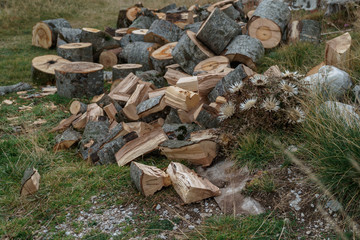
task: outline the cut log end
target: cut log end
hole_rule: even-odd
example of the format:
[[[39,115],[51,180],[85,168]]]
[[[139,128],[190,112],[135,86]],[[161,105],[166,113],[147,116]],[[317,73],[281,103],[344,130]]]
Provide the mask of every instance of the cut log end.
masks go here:
[[[251,21],[251,22],[248,28],[249,34],[251,37],[259,39],[262,43],[264,47],[268,49],[276,47],[280,42],[282,38],[282,35],[280,27],[275,23],[269,19],[261,18],[254,16],[255,20]]]

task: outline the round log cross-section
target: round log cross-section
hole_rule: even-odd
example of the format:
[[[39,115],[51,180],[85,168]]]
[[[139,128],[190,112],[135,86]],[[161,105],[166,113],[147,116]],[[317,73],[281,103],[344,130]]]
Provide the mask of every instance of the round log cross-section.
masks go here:
[[[92,62],[93,60],[92,44],[90,43],[68,43],[70,44],[65,44],[58,47],[57,50],[58,55],[70,61],[77,61]]]
[[[84,97],[84,96],[89,98],[104,93],[104,88],[103,90],[104,85],[103,66],[99,64],[87,62],[70,62],[72,63],[65,64],[55,69],[55,77],[56,81],[57,93],[61,96],[72,98],[78,97],[79,98]]]
[[[151,58],[154,69],[159,72],[164,73],[166,70],[166,66],[173,64],[174,64],[174,62],[173,57],[171,53],[175,46],[176,46],[177,42],[173,42],[165,45],[156,50],[151,54]]]
[[[41,85],[54,84],[55,82],[55,68],[67,63],[71,62],[59,56],[55,55],[45,55],[43,56],[35,57],[32,61],[31,77],[34,84]]]

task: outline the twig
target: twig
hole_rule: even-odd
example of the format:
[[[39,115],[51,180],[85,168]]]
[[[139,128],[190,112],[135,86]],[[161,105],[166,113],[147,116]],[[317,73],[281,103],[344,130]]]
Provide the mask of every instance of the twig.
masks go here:
[[[339,33],[350,32],[354,30],[352,29],[348,29],[346,30],[342,30],[330,32],[325,33],[321,33],[321,36],[334,34]]]

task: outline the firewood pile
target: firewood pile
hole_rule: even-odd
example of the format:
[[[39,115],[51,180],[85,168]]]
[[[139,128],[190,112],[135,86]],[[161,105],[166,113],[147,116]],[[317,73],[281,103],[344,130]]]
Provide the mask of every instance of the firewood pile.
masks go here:
[[[276,0],[264,0],[257,6],[255,11],[249,12],[251,6],[243,5],[241,0],[226,0],[202,6],[194,5],[189,8],[181,7],[172,4],[160,9],[147,9],[141,3],[118,12],[117,29],[107,28],[103,31],[98,29],[89,28],[75,29],[64,19],[55,19],[38,22],[33,29],[32,45],[48,49],[56,47],[58,55],[47,55],[34,58],[32,62],[32,78],[35,83],[40,85],[56,83],[58,95],[70,98],[93,98],[89,104],[76,100],[72,102],[70,108],[71,116],[61,121],[51,132],[61,132],[56,138],[55,151],[78,146],[81,157],[85,160],[99,165],[117,163],[120,167],[130,163],[130,174],[138,190],[146,196],[152,195],[163,187],[172,185],[185,203],[189,203],[220,194],[219,188],[178,162],[171,162],[166,171],[135,162],[137,158],[157,150],[168,158],[174,161],[185,160],[193,165],[210,166],[219,149],[218,139],[219,111],[222,105],[228,102],[226,95],[236,81],[246,81],[256,75],[256,64],[264,54],[265,50],[273,48],[285,41],[293,42],[304,41],[319,42],[321,30],[320,22],[308,20],[290,22],[291,13],[287,4]],[[112,86],[110,92],[104,91],[104,68],[112,68]],[[282,76],[278,68],[274,67],[275,74]],[[335,49],[332,54],[339,54]]]

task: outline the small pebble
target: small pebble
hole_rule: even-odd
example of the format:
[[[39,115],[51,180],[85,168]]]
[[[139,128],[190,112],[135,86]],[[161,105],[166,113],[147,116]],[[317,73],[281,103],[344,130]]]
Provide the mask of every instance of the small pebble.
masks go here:
[[[194,230],[196,228],[192,225],[190,225],[187,227],[191,230]]]
[[[159,204],[157,204],[156,209],[156,210],[160,210],[161,209],[161,205]]]

